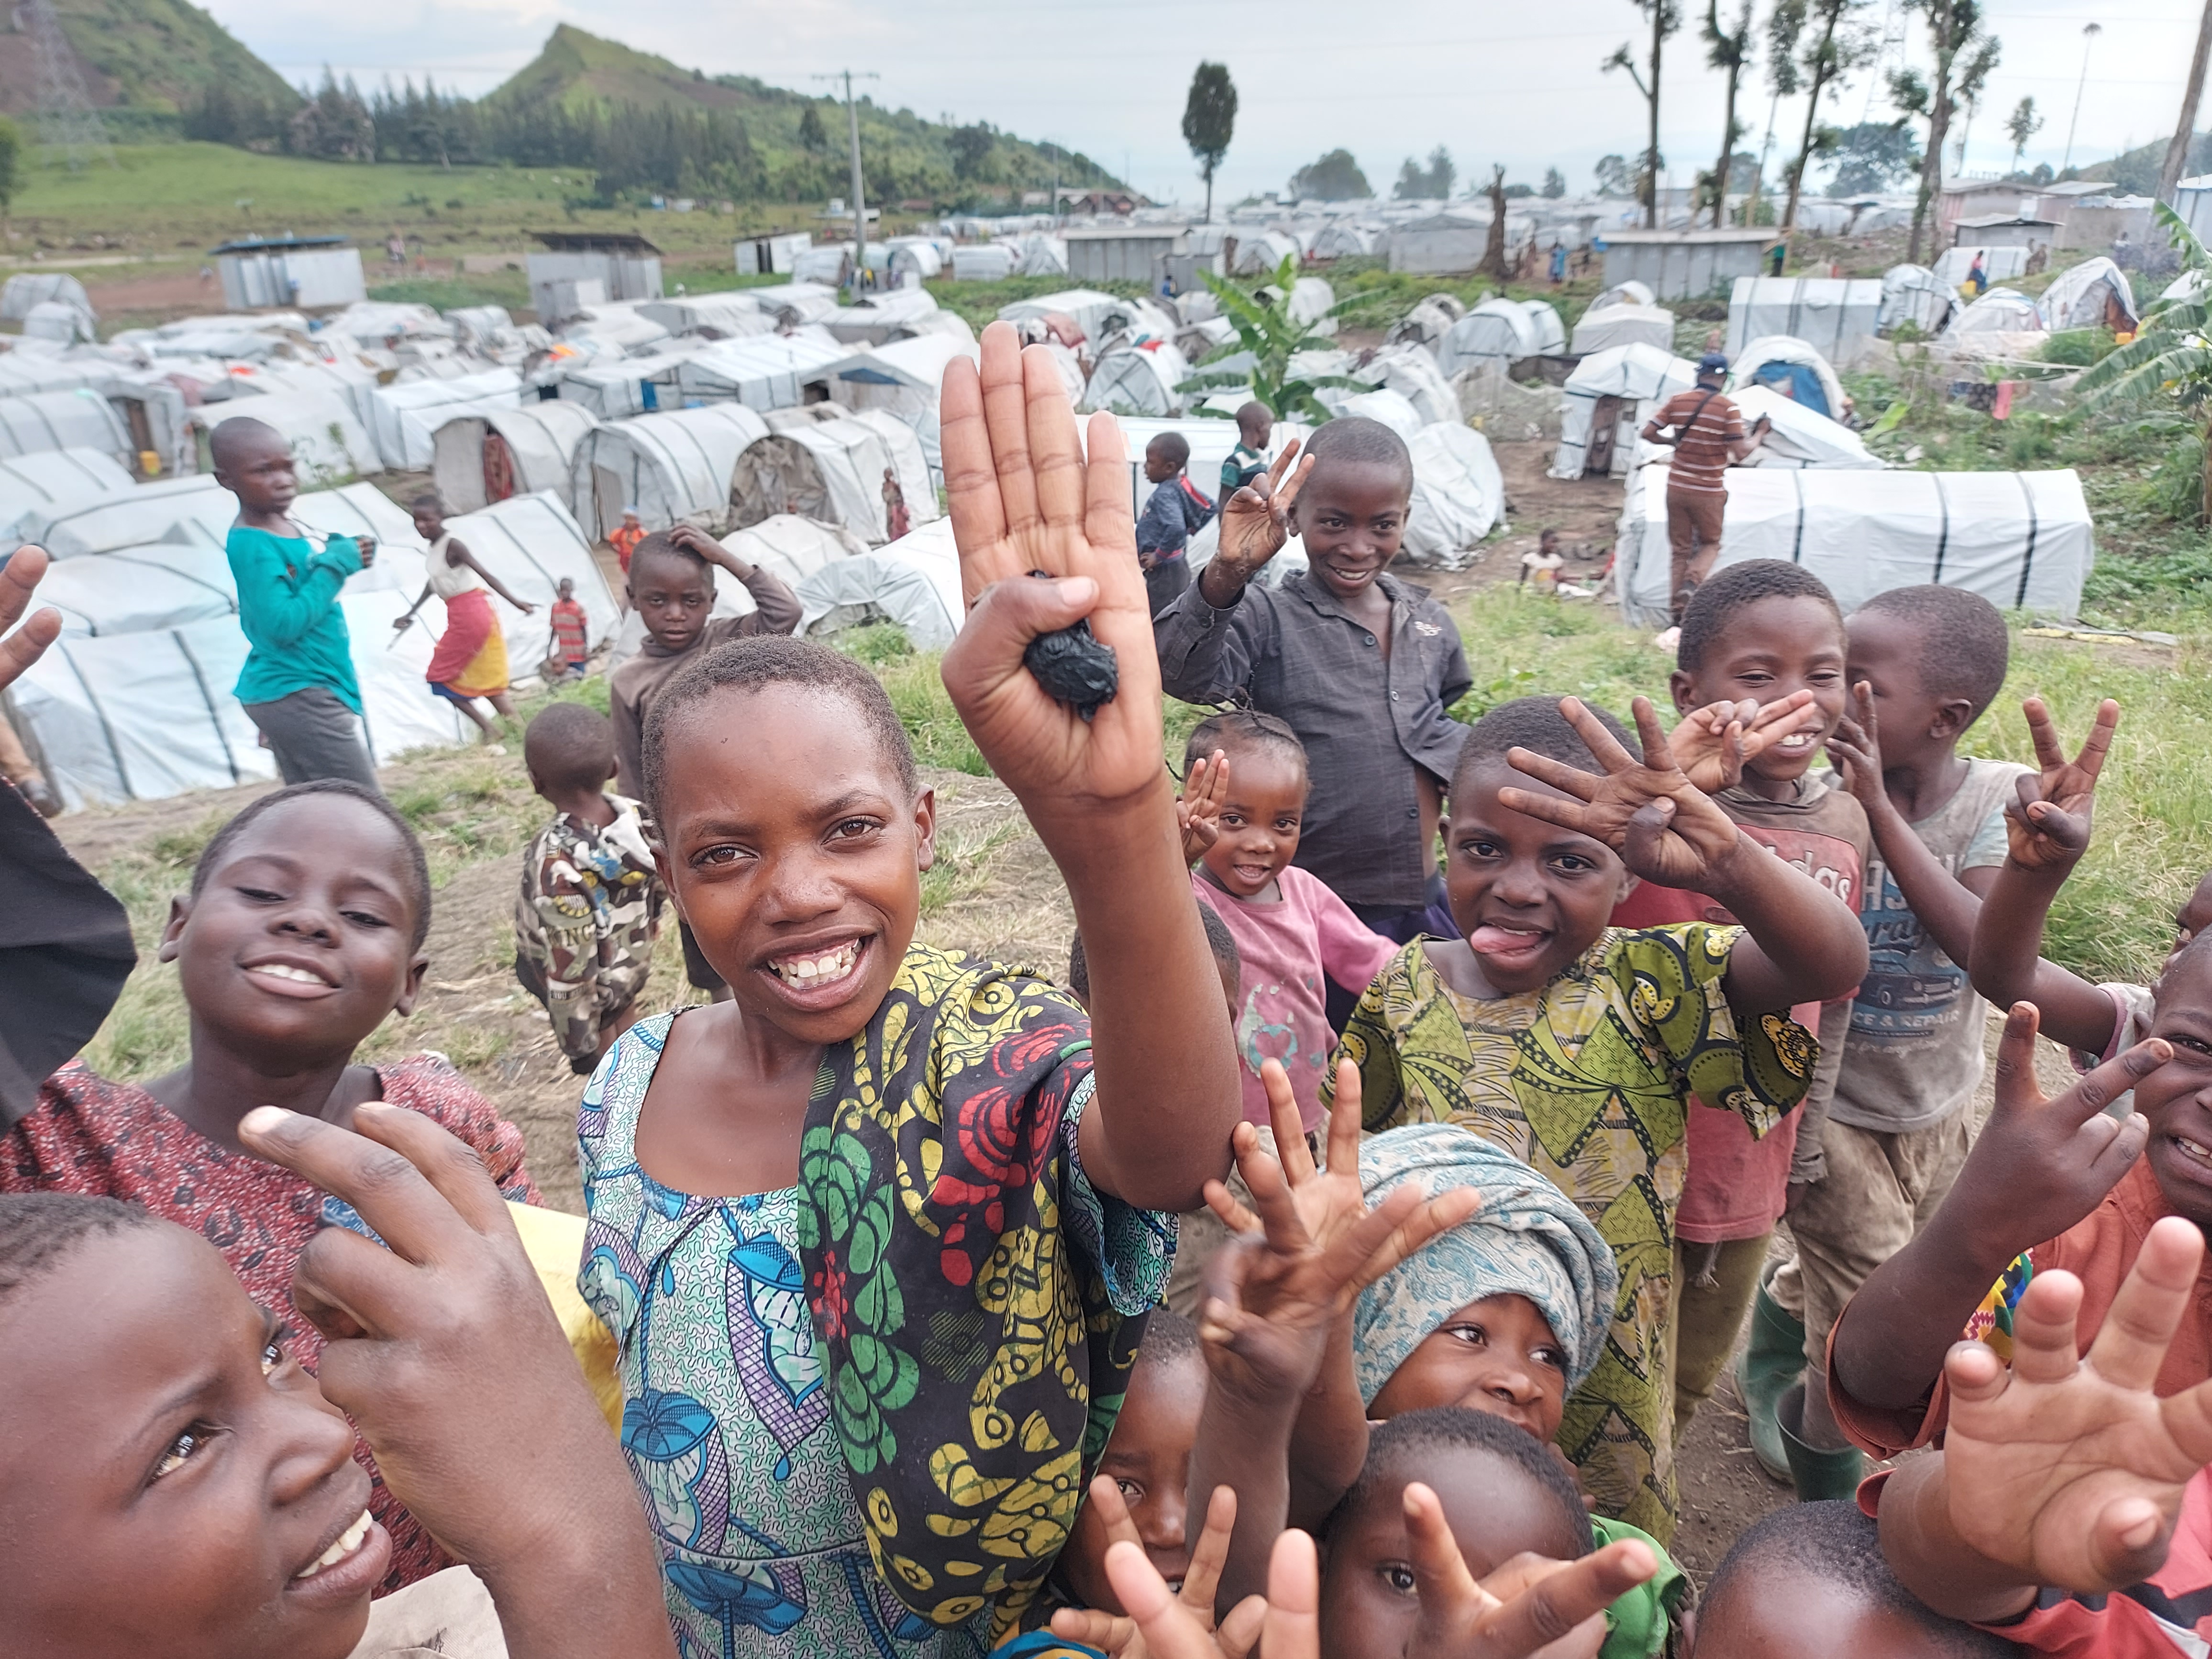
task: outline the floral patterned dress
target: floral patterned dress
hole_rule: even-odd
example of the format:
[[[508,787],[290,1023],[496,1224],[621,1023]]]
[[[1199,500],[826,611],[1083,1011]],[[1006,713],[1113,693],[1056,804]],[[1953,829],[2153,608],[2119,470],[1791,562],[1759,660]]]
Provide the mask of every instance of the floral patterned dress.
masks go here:
[[[828,1054],[807,1113],[799,1187],[737,1197],[699,1197],[663,1187],[637,1164],[635,1126],[675,1015],[641,1021],[616,1042],[586,1092],[579,1126],[589,1227],[580,1288],[621,1343],[624,1449],[659,1542],[671,1622],[689,1656],[975,1656],[1012,1626],[1055,1559],[1118,1408],[1146,1311],[1158,1297],[1172,1253],[1172,1221],[1105,1198],[1091,1187],[1074,1149],[1092,1085],[1084,1017],[1042,982],[916,946],[866,1033]]]

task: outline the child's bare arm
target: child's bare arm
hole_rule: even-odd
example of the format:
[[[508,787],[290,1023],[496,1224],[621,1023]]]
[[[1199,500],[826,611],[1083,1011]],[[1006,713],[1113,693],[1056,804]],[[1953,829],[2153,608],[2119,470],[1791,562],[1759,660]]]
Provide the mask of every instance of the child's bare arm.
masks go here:
[[[958,358],[945,371],[943,439],[951,514],[970,612],[942,665],[942,678],[964,724],[994,773],[1012,789],[1066,880],[1089,958],[1097,1096],[1080,1127],[1083,1164],[1099,1189],[1146,1207],[1186,1212],[1200,1202],[1204,1182],[1227,1170],[1230,1132],[1241,1113],[1237,1066],[1216,969],[1191,894],[1160,744],[1162,699],[1149,611],[1136,558],[1121,430],[1110,416],[1092,417],[1087,467],[1058,373],[1042,349],[1025,360],[1010,324],[985,330],[981,368]],[[1024,665],[1030,641],[1084,620],[1118,658],[1118,694],[1087,720],[1052,697]]]
[[[477,573],[492,591],[511,605],[526,614],[535,612],[535,605],[517,598],[501,580],[461,544],[455,542],[449,544],[448,556],[458,560]]]
[[[1632,704],[1644,757],[1635,760],[1576,698],[1563,699],[1561,708],[1606,772],[1597,776],[1517,748],[1508,753],[1510,765],[1573,798],[1566,800],[1512,787],[1498,792],[1504,806],[1591,836],[1613,847],[1633,873],[1662,884],[1706,893],[1736,915],[1749,935],[1735,947],[1727,976],[1728,1000],[1738,1012],[1763,1012],[1809,1000],[1826,1001],[1851,993],[1866,970],[1868,945],[1859,921],[1834,896],[1744,835],[1677,767],[1650,699],[1638,697]]]

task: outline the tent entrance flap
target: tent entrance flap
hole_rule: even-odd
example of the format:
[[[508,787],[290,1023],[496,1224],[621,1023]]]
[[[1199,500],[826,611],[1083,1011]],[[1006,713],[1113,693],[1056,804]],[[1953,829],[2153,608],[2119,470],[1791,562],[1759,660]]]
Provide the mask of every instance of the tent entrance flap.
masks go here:
[[[1622,408],[1622,399],[1616,396],[1599,396],[1592,410],[1589,436],[1585,455],[1583,476],[1606,476],[1611,470]]]

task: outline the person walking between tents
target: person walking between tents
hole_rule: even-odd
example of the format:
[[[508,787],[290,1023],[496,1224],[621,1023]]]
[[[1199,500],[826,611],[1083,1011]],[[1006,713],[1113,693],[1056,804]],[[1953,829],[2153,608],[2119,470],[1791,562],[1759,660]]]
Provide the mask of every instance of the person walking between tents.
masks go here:
[[[1691,594],[1711,571],[1721,544],[1726,499],[1724,468],[1745,459],[1756,449],[1770,424],[1763,417],[1753,434],[1747,435],[1738,408],[1722,391],[1729,360],[1718,351],[1707,351],[1698,362],[1696,389],[1674,395],[1651,417],[1641,432],[1645,441],[1672,446],[1675,451],[1667,489],[1668,535],[1672,556],[1672,617],[1678,627]]]
[[[1984,255],[1978,251],[1966,276],[1965,286],[1969,289],[1972,297],[1979,298],[1988,290],[1989,283]]]
[[[909,533],[911,527],[910,515],[902,489],[893,468],[885,467],[882,487],[882,493],[888,538],[892,541],[899,540]]]
[[[508,695],[509,665],[503,636],[490,605],[487,588],[525,614],[534,614],[535,605],[516,598],[444,528],[442,502],[434,493],[419,496],[410,505],[416,532],[428,544],[426,586],[414,605],[392,624],[397,632],[411,625],[416,612],[434,592],[446,604],[447,627],[435,648],[425,676],[434,693],[448,700],[479,727],[483,743],[501,753],[500,728],[475,707],[477,698],[489,700],[501,718],[512,722],[516,715]]]

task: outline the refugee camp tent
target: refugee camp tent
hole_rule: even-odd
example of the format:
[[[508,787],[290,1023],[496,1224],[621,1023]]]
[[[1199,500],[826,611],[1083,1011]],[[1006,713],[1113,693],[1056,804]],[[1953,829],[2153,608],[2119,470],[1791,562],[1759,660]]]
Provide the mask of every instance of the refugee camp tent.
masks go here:
[[[1310,257],[1318,263],[1345,257],[1365,257],[1373,253],[1376,238],[1373,232],[1349,223],[1337,222],[1324,226],[1316,233]]]
[[[1069,255],[1066,239],[1038,231],[1029,234],[1020,240],[1021,253],[1018,274],[1028,276],[1065,276],[1069,272]]]
[[[1878,331],[1883,285],[1875,281],[1804,277],[1787,278],[1739,276],[1734,283],[1730,299],[1726,349],[1733,358],[1750,342],[1769,336],[1788,336],[1808,343],[1831,362],[1850,363]]]
[[[564,498],[570,486],[571,465],[576,447],[599,422],[581,403],[556,400],[525,403],[514,408],[459,416],[441,423],[433,437],[433,481],[450,512],[470,512],[514,496],[547,489]]]
[[[697,334],[710,338],[741,337],[774,331],[777,317],[755,302],[752,290],[735,290],[696,295],[668,297],[640,303],[637,313],[676,336]]]
[[[1546,301],[1532,300],[1521,302],[1535,334],[1538,355],[1557,355],[1566,349],[1567,337],[1563,322],[1556,308]]]
[[[1754,383],[1733,388],[1729,395],[1738,407],[1747,434],[1762,417],[1771,423],[1765,438],[1743,465],[1778,468],[1808,466],[1832,469],[1878,469],[1885,464],[1868,449],[1856,432],[1765,384]],[[1670,459],[1672,451],[1656,447],[1654,454],[1639,453],[1638,461]]]
[[[590,638],[606,638],[619,623],[620,611],[583,531],[555,491],[542,490],[515,495],[446,520],[446,526],[490,574],[518,598],[538,607],[528,614],[501,603],[493,606],[502,629],[513,674],[519,679],[533,672],[551,652],[548,615],[562,579],[573,581],[575,599],[584,608]]]
[[[1571,356],[1586,356],[1637,343],[1671,353],[1676,321],[1673,311],[1656,306],[1621,303],[1589,310],[1578,321],[1572,336]]]
[[[1383,387],[1353,394],[1340,388],[1326,388],[1316,395],[1333,417],[1348,417],[1374,420],[1389,427],[1408,443],[1427,423],[1404,394]]]
[[[34,514],[49,515],[133,487],[131,475],[112,455],[99,450],[74,448],[40,452],[0,461],[0,537],[9,548],[31,538],[22,530],[26,520]]]
[[[1945,249],[1936,258],[1932,269],[1937,279],[1955,292],[1963,287],[1978,255],[1982,258],[1984,274],[1991,283],[2025,275],[2028,252],[2025,246],[1999,246],[1964,245]]]
[[[830,391],[825,370],[851,356],[852,347],[837,341],[821,327],[810,325],[795,331],[713,343],[675,365],[666,404],[735,402],[760,410],[793,406],[805,402],[808,386],[820,385],[823,397]]]
[[[384,471],[380,448],[345,402],[332,392],[304,391],[281,392],[198,406],[188,410],[194,430],[210,435],[227,420],[247,416],[275,428],[291,449],[301,488],[313,489]]]
[[[90,343],[97,338],[94,322],[88,315],[62,301],[44,301],[33,307],[22,322],[21,335],[25,342],[45,342],[64,348],[79,343]]]
[[[1337,301],[1331,284],[1320,277],[1301,276],[1295,280],[1288,299],[1287,313],[1293,322],[1310,325],[1316,335],[1332,337],[1337,331],[1337,319],[1331,314]]]
[[[1486,251],[1489,233],[1488,220],[1444,211],[1394,225],[1388,235],[1387,263],[1390,271],[1439,274],[1474,271]]]
[[[1997,287],[1966,306],[1954,317],[1941,337],[1944,342],[1966,343],[2002,354],[2023,336],[2047,334],[2048,331],[2035,302],[2015,290]]]
[[[1183,408],[1183,393],[1178,389],[1191,373],[1187,360],[1170,341],[1160,339],[1107,351],[1097,362],[1078,407],[1086,410],[1109,410],[1118,413],[1158,417],[1176,415]]]
[[[956,356],[979,361],[978,346],[948,335],[930,334],[859,350],[827,371],[833,402],[857,411],[879,412],[898,418],[912,428],[931,478],[930,499],[934,501],[934,481],[941,473],[939,404],[945,368]]]
[[[1447,379],[1472,366],[1480,358],[1498,357],[1516,361],[1537,355],[1540,349],[1535,322],[1520,303],[1500,296],[1493,296],[1478,304],[1450,328],[1433,349],[1438,371]]]
[[[331,489],[306,492],[296,498],[287,516],[310,535],[373,536],[380,546],[379,556],[368,568],[349,578],[347,591],[353,593],[387,586],[413,595],[420,591],[424,575],[414,562],[427,556],[427,545],[416,532],[410,511],[372,483],[357,482]],[[398,556],[403,549],[411,556]]]
[[[914,427],[891,410],[875,409],[854,411],[851,418],[877,433],[901,489],[908,511],[909,527],[928,522],[940,516],[935,477],[929,459]],[[881,474],[873,481],[879,499],[881,495]]]
[[[53,605],[61,614],[64,634],[88,637],[143,631],[211,617],[235,616],[234,586],[222,546],[198,544],[156,543],[54,563],[39,587],[38,604]]]
[[[882,431],[838,410],[830,419],[778,421],[773,429],[746,447],[735,460],[728,490],[732,522],[740,529],[780,514],[793,514],[848,528],[872,546],[889,539],[881,490],[884,471],[895,464]],[[794,416],[812,411],[777,411]]]
[[[36,306],[51,303],[64,304],[81,315],[88,325],[97,319],[82,280],[68,272],[23,272],[10,276],[0,289],[0,319],[23,322]]]
[[[681,366],[709,345],[703,337],[673,338],[643,354],[620,356],[606,356],[573,361],[563,365],[556,387],[560,401],[574,404],[599,421],[613,421],[681,404],[681,398],[670,393]]]
[[[938,248],[932,242],[919,239],[902,239],[890,245],[889,268],[894,278],[901,283],[917,283],[936,277],[943,271],[945,262]]]
[[[520,378],[511,368],[497,368],[450,380],[425,380],[378,386],[371,394],[374,421],[372,434],[386,468],[427,471],[434,463],[434,434],[438,426],[457,416],[514,408],[521,403]]]
[[[1885,332],[1892,332],[1909,322],[1924,337],[1932,337],[1942,331],[1959,306],[1957,290],[1927,267],[1906,264],[1891,266],[1882,277],[1882,300],[1879,315],[1880,328]]]
[[[1352,378],[1399,392],[1413,404],[1425,423],[1441,422],[1458,422],[1461,419],[1456,396],[1437,368],[1436,359],[1426,350],[1413,345],[1385,346],[1377,349],[1364,365],[1351,370]]]
[[[1454,295],[1440,293],[1424,296],[1386,334],[1387,344],[1413,343],[1435,351],[1455,325],[1467,315],[1467,307]]]
[[[1560,439],[1549,476],[1572,479],[1589,474],[1620,474],[1628,471],[1644,405],[1694,386],[1696,370],[1691,362],[1648,344],[1630,344],[1584,357],[1565,382]]]
[[[1408,442],[1413,461],[1414,485],[1401,543],[1401,553],[1414,563],[1451,571],[1464,568],[1473,550],[1503,515],[1504,498],[1502,474],[1485,435],[1456,422],[1425,425]]]
[[[579,441],[571,459],[567,499],[587,536],[603,537],[620,525],[625,507],[635,507],[647,529],[665,529],[684,518],[714,526],[726,525],[730,517],[731,481],[738,455],[769,433],[761,414],[740,403],[724,402],[644,416],[590,430]]]
[[[2056,277],[2037,302],[2045,325],[2052,331],[2102,326],[2116,332],[2133,332],[2139,325],[2139,316],[2128,276],[2112,259],[2100,255],[2069,268]]]
[[[121,377],[124,367],[105,358],[80,354],[65,356],[39,355],[21,349],[0,354],[0,398],[88,388],[106,394]]]
[[[2074,471],[1942,473],[1905,471],[1731,468],[1724,475],[1729,494],[1718,566],[1749,558],[1778,558],[1802,564],[1825,581],[1847,613],[1890,588],[1927,583],[1967,588],[2002,608],[2071,619],[2094,556],[2091,519]],[[1663,627],[1668,620],[1671,579],[1664,497],[1667,468],[1655,465],[1637,472],[1621,522],[1616,555],[1624,620],[1641,627]]]
[[[1730,386],[1764,384],[1828,418],[1842,420],[1849,403],[1835,370],[1822,355],[1802,339],[1771,335],[1747,342],[1731,365]]]
[[[1650,307],[1656,304],[1656,295],[1646,283],[1632,279],[1609,286],[1593,300],[1589,310],[1595,311],[1620,305]]]
[[[129,489],[26,513],[20,521],[21,535],[44,548],[57,562],[160,541],[185,542],[220,548],[236,514],[236,501],[207,474],[191,474],[131,485]]]
[[[1019,323],[1034,319],[1042,320],[1056,313],[1069,318],[1086,339],[1099,340],[1112,317],[1128,315],[1128,303],[1116,296],[1093,290],[1072,289],[1009,303],[998,312],[1000,319]]]
[[[956,281],[1000,281],[1013,274],[1019,252],[1017,247],[999,242],[978,246],[963,246],[954,248],[951,262],[951,274]]]
[[[128,465],[136,449],[123,418],[104,397],[88,388],[0,398],[0,459],[67,448],[89,448],[101,451]]]
[[[802,633],[825,633],[878,619],[897,623],[916,650],[940,651],[951,644],[966,612],[958,558],[949,520],[939,520],[896,541],[860,556],[827,562],[799,585]]]
[[[1276,272],[1285,258],[1297,261],[1302,253],[1296,239],[1285,232],[1270,230],[1239,240],[1236,249],[1231,274],[1242,276],[1270,276]]]
[[[793,328],[827,318],[841,307],[836,285],[800,280],[787,283],[738,290],[721,297],[747,301],[774,319],[779,328]]]
[[[556,337],[564,340],[595,340],[624,352],[641,351],[670,337],[668,330],[643,313],[639,307],[646,301],[594,303],[561,324]]]

